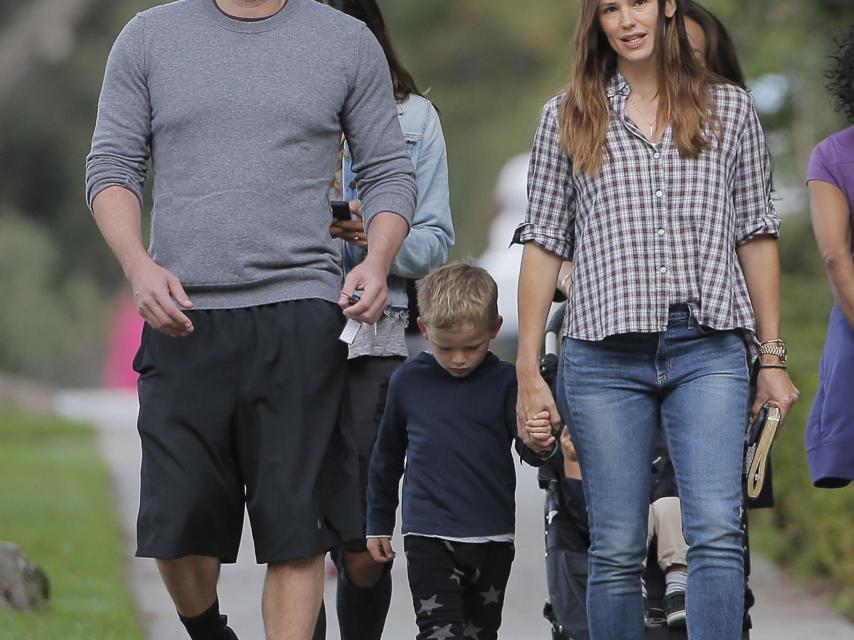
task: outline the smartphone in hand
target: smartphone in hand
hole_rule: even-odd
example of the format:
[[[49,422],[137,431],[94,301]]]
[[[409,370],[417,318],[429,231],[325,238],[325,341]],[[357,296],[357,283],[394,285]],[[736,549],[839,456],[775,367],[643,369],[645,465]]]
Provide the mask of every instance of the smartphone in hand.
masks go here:
[[[349,202],[341,200],[332,200],[330,203],[330,208],[334,219],[338,221],[347,221],[352,219]]]

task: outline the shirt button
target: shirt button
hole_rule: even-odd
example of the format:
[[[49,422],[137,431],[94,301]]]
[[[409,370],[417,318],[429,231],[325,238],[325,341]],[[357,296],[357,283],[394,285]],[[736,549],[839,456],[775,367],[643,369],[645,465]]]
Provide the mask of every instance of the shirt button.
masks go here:
[[[657,234],[660,236],[664,236],[665,234],[665,229],[661,228],[660,227],[657,231]]]
[[[666,274],[668,270],[666,266],[661,266],[659,270],[659,271],[662,275]]]
[[[662,190],[658,190],[654,193],[657,198],[661,198],[663,196],[663,192]]]
[[[660,159],[660,154],[659,152],[655,152],[653,155],[653,158],[656,159]]]

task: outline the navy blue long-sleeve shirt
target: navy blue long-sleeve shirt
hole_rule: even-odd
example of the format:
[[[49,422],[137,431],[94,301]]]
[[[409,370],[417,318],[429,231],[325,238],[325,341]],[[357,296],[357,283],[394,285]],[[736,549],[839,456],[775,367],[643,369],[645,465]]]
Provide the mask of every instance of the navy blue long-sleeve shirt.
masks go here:
[[[511,447],[516,437],[516,406],[517,388],[515,368],[489,352],[479,367],[465,378],[456,378],[442,368],[430,353],[424,352],[398,369],[391,378],[385,411],[370,463],[368,494],[367,536],[391,536],[394,529],[400,477],[404,474],[402,521],[402,532],[450,538],[475,538],[509,534],[515,530],[515,472]],[[540,465],[544,459],[517,441],[517,449],[523,460],[533,465]]]

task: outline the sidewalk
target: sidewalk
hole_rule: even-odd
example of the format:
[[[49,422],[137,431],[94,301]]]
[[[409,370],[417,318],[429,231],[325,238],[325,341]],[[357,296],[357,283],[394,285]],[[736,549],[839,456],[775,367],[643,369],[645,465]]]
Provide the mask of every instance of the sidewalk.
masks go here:
[[[135,427],[137,406],[136,395],[101,391],[60,392],[56,400],[56,411],[63,416],[92,422],[98,429],[100,446],[114,481],[114,493],[128,551],[127,575],[142,622],[151,640],[184,640],[185,636],[152,560],[133,559],[135,518],[138,503],[140,447]],[[754,629],[750,640],[854,640],[854,626],[832,610],[825,601],[816,598],[790,580],[772,564],[754,554],[752,585],[758,603],[753,610]],[[542,529],[542,499],[531,468],[520,468],[517,501],[517,554],[506,598],[501,637],[508,640],[545,640],[551,636],[541,615],[545,596]],[[224,567],[220,588],[221,607],[242,640],[263,640],[260,601],[264,572],[255,563],[247,521],[237,565]],[[403,561],[394,566],[394,591],[385,637],[394,640],[414,639],[416,632]],[[328,640],[340,640],[335,619],[334,580],[327,581],[326,601],[329,618]],[[403,549],[399,538],[393,542],[396,549]]]

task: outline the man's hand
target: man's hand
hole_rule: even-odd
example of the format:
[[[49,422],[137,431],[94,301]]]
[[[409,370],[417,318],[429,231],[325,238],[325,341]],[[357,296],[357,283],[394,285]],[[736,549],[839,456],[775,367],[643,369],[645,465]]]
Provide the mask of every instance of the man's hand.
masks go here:
[[[387,272],[381,265],[371,259],[370,254],[366,259],[355,267],[347,274],[338,303],[343,310],[345,315],[358,321],[374,324],[379,320],[388,302]],[[361,297],[355,303],[353,295],[357,291],[361,292]]]
[[[173,337],[185,337],[192,333],[194,328],[189,318],[180,310],[175,301],[184,308],[191,308],[192,304],[177,277],[148,258],[128,274],[131,283],[138,312],[151,327],[164,334]]]
[[[390,538],[386,537],[381,537],[377,538],[367,538],[367,547],[369,552],[374,560],[379,563],[388,563],[394,560],[395,554],[392,548]]]
[[[537,374],[526,375],[518,374],[517,423],[518,434],[523,443],[530,448],[534,448],[534,441],[526,427],[528,421],[543,413],[548,413],[548,421],[551,427],[550,432],[551,434],[562,422],[551,392],[541,375]]]
[[[781,424],[783,423],[791,407],[798,401],[800,393],[791,380],[786,370],[774,368],[760,369],[757,381],[757,391],[755,400],[751,410],[751,415],[755,417],[766,403],[779,407],[781,414]]]
[[[528,447],[537,453],[542,454],[550,451],[555,440],[553,436],[549,412],[542,411],[526,421],[525,429],[529,435],[531,442]]]

